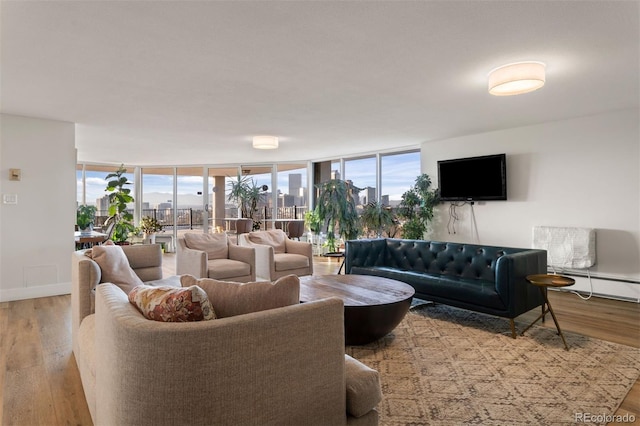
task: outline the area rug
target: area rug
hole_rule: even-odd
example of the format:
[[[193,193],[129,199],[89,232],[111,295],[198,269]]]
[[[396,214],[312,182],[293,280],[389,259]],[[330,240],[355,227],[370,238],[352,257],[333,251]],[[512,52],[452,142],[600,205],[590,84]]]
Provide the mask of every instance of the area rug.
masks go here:
[[[413,308],[393,333],[369,345],[347,347],[347,353],[380,372],[384,400],[378,406],[381,425],[459,425],[464,424],[507,425],[573,424],[577,423],[606,424],[640,375],[640,349],[630,347],[570,333],[564,333],[570,348],[567,352],[554,329],[535,326],[517,339],[511,339],[508,320],[440,305],[426,305]],[[520,331],[527,324],[516,324]],[[581,423],[587,416],[590,421]]]

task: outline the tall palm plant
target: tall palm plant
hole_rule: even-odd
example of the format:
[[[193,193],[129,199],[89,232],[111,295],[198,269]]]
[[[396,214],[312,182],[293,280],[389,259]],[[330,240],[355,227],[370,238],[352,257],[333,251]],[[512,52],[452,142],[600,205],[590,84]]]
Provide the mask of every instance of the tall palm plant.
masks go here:
[[[382,236],[383,232],[387,232],[387,236],[391,236],[391,229],[397,224],[397,220],[391,208],[378,201],[373,201],[364,206],[361,216],[361,221],[370,233],[374,233],[378,239]]]
[[[255,214],[258,209],[258,205],[263,189],[251,176],[242,176],[239,172],[237,178],[228,182],[229,192],[228,201],[234,202],[239,206],[242,219],[243,218],[251,218],[254,223],[254,229],[260,227],[260,222],[255,220]]]
[[[349,182],[338,179],[331,179],[318,185],[319,193],[316,205],[316,208],[319,219],[327,226],[327,242],[329,247],[329,251],[337,251],[336,242],[336,235],[340,236],[344,239],[356,239],[360,232],[359,219],[356,209],[355,195],[362,189],[356,187]]]

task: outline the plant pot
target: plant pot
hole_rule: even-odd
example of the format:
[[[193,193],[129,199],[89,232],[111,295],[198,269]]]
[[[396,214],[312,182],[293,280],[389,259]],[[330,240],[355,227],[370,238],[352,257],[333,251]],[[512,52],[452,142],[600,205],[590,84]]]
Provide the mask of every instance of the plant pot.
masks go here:
[[[339,252],[327,252],[323,254],[324,257],[339,258],[344,257],[344,252],[343,252],[337,251]]]
[[[155,233],[147,234],[149,233],[144,233],[144,244],[155,244],[156,240],[156,235]]]
[[[80,235],[83,236],[88,236],[92,234],[93,230],[93,224],[89,224],[86,228],[82,229],[80,229]]]

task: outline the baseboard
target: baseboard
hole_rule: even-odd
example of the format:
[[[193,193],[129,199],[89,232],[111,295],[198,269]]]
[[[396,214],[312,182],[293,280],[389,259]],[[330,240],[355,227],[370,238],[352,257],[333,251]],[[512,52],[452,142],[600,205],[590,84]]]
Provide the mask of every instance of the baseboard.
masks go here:
[[[595,292],[591,293],[585,290],[574,290],[570,287],[565,288],[549,288],[550,291],[555,291],[563,293],[578,293],[584,297],[589,297],[590,293],[594,297],[633,303],[640,304],[640,298],[608,294]]]
[[[71,290],[71,282],[67,282],[65,283],[60,283],[48,285],[24,288],[0,289],[0,302],[4,302],[45,297],[70,294]]]

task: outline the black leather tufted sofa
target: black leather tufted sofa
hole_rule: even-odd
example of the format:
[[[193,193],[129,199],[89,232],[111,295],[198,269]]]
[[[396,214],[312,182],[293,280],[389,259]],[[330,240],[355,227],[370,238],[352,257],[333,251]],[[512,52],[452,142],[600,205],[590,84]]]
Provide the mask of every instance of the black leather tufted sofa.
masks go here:
[[[374,275],[398,280],[412,285],[415,289],[417,298],[502,317],[510,319],[512,335],[515,339],[514,318],[544,303],[543,298],[538,288],[528,283],[524,277],[531,274],[544,274],[547,270],[547,254],[545,250],[499,247],[447,242],[395,239],[364,239],[346,241],[345,268],[346,274]]]

